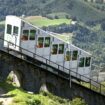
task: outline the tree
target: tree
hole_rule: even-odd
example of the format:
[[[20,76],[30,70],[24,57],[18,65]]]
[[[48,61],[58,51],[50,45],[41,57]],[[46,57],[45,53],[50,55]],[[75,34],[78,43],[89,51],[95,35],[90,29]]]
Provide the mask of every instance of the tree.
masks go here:
[[[105,29],[105,23],[104,21],[101,25],[101,27],[104,31]]]

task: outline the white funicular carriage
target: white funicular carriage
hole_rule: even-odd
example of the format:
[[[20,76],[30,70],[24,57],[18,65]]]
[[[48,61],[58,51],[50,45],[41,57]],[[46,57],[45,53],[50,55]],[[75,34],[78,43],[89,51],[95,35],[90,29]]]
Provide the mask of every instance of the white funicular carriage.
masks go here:
[[[82,75],[84,75],[88,77],[90,76],[91,66],[91,54],[77,47],[71,43],[68,43],[59,38],[55,37],[57,36],[52,33],[47,31],[45,31],[27,22],[23,19],[15,16],[8,16],[6,17],[5,28],[5,32],[4,39],[12,43],[14,43],[9,45],[9,48],[13,50],[20,51],[20,48],[18,47],[19,46],[32,52],[44,57],[45,58],[49,59],[49,60],[54,62],[65,67],[66,68],[71,69],[71,70],[76,72]],[[27,52],[24,49],[23,51],[24,53],[30,55],[28,56],[33,56],[32,54]],[[8,45],[6,41],[4,41],[4,47],[8,47]],[[42,59],[37,57],[37,59],[42,60]],[[16,44],[17,46],[16,46],[14,45],[12,44]]]

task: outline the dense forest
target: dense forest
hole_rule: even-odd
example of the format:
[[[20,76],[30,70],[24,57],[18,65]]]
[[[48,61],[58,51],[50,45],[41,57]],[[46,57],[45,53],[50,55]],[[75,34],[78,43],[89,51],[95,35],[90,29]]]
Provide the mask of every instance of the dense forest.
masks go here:
[[[101,7],[105,7],[102,5],[98,5],[96,4],[92,5],[87,2],[84,2],[84,0],[0,0],[0,19],[5,19],[3,18],[7,15],[16,15],[21,16],[23,14],[27,16],[34,15],[40,15],[47,16],[45,15],[49,16],[56,15],[62,16],[64,15],[66,17],[74,17],[79,20],[82,21],[89,21],[100,20],[105,18],[105,12],[100,10]]]

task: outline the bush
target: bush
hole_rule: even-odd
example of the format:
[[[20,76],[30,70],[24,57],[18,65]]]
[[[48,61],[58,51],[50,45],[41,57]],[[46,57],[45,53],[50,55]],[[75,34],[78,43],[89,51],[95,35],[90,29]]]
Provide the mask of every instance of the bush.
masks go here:
[[[101,25],[102,30],[105,31],[105,23],[104,21]]]
[[[31,99],[30,99],[27,101],[26,102],[27,105],[42,105],[40,100],[33,98]]]
[[[55,14],[55,19],[59,19],[60,18],[56,15]]]
[[[83,99],[80,98],[76,98],[72,100],[70,105],[87,105]]]

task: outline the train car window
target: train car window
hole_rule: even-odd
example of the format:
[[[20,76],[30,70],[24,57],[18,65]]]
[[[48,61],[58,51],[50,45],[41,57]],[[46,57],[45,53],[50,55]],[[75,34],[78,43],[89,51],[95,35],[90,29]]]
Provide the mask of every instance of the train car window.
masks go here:
[[[59,49],[58,53],[61,54],[65,53],[64,52],[64,44],[59,44]]]
[[[38,40],[38,46],[36,47],[40,48],[44,48],[43,47],[44,38],[43,37],[39,37]]]
[[[12,25],[7,24],[7,34],[11,34],[12,32]]]
[[[66,52],[65,61],[70,61],[71,59],[71,51],[68,51]]]
[[[18,30],[20,29],[16,26],[14,26],[13,30],[13,34],[18,35]]]
[[[23,35],[24,35],[28,36],[29,34],[29,30],[23,30]]]
[[[28,40],[29,32],[29,30],[23,30],[23,34],[21,38],[21,40],[25,40],[24,41]]]
[[[90,66],[90,63],[91,57],[86,57],[85,65],[86,67]]]
[[[58,44],[54,44],[53,46],[52,44],[52,54],[57,54],[58,46]]]
[[[50,37],[45,37],[45,40],[44,47],[49,47],[50,45]]]
[[[78,51],[73,51],[72,60],[77,60],[78,55]]]
[[[80,58],[79,61],[79,67],[84,67],[84,58]]]
[[[36,30],[30,30],[30,38],[28,39],[32,40],[36,40],[35,39]]]

